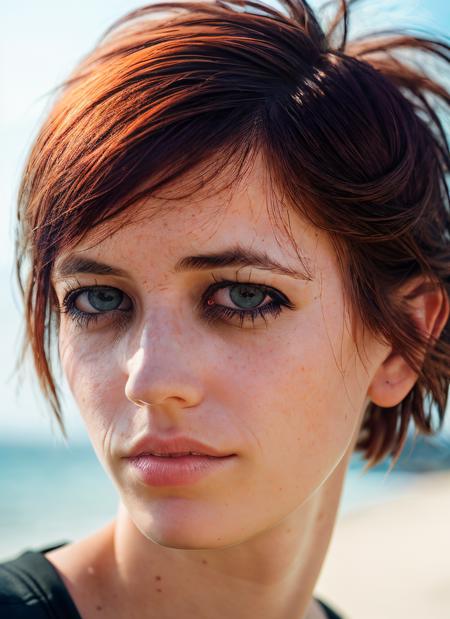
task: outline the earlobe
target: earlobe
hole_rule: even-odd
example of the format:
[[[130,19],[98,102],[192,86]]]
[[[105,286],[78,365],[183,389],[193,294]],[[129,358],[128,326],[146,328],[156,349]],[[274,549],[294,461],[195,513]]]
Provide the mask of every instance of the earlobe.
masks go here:
[[[417,375],[399,353],[391,352],[378,369],[370,384],[368,391],[368,395],[371,401],[381,407],[392,407],[400,403],[413,387],[417,379]]]
[[[427,339],[439,337],[449,318],[449,298],[440,288],[421,277],[408,282],[399,292],[410,308],[410,313],[420,331]],[[392,351],[380,365],[371,382],[367,394],[372,402],[382,407],[391,407],[400,403],[413,387],[417,379],[417,374],[406,362],[401,353]]]

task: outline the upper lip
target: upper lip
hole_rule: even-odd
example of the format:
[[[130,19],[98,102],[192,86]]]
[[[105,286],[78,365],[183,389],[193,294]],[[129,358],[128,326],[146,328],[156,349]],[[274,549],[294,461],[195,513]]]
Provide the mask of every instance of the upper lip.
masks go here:
[[[181,454],[193,452],[208,456],[223,457],[234,455],[230,453],[224,453],[213,447],[207,445],[195,439],[181,436],[168,439],[164,439],[148,436],[140,440],[131,451],[127,457],[136,457],[142,455],[146,455],[154,453],[161,454]]]

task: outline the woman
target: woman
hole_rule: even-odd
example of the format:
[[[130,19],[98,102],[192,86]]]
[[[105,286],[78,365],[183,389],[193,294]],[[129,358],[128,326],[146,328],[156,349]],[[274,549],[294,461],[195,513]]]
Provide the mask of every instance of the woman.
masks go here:
[[[58,356],[98,457],[121,497],[116,519],[80,542],[25,553],[1,566],[1,611],[9,617],[121,618],[314,619],[339,615],[312,595],[330,540],[351,453],[362,450],[369,466],[401,452],[410,420],[421,434],[432,434],[431,406],[444,418],[450,374],[449,349],[450,220],[445,172],[449,169],[448,145],[434,106],[450,99],[445,87],[392,52],[409,47],[448,63],[450,48],[440,40],[392,32],[347,43],[347,3],[341,2],[325,33],[306,2],[284,0],[279,11],[259,2],[158,3],[120,19],[66,82],[29,155],[20,191],[17,246],[18,274],[25,300],[27,335],[41,385],[65,433],[51,357],[52,341],[57,336]]]

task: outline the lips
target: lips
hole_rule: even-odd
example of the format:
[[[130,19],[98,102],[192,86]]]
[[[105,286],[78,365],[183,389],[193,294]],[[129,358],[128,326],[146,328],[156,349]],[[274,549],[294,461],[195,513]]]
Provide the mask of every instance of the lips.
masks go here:
[[[181,436],[164,439],[148,435],[140,440],[130,451],[126,457],[131,458],[146,455],[151,455],[168,458],[174,458],[186,456],[206,456],[220,458],[230,456],[235,454],[229,451],[217,449],[193,438]]]
[[[234,453],[226,457],[221,457],[204,455],[200,456],[173,456],[168,455],[164,457],[151,455],[145,455],[126,458],[126,465],[132,476],[140,482],[151,487],[169,487],[184,486],[198,483],[203,479],[211,476],[225,475],[232,471],[233,462],[237,460]]]
[[[147,454],[140,454],[143,455],[151,455],[161,457],[166,457],[171,458],[187,456],[203,456],[203,458],[206,454],[198,452],[194,452],[190,451],[189,452],[171,453],[170,454],[164,453],[151,452]]]

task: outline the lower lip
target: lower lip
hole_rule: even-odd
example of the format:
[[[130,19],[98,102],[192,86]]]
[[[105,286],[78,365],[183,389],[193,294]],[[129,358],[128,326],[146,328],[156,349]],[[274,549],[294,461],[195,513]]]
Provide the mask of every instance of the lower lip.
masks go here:
[[[144,455],[135,457],[128,458],[140,478],[145,484],[153,486],[183,485],[193,483],[199,480],[210,473],[217,471],[229,464],[235,455],[224,457],[195,456],[165,457],[150,455]]]

